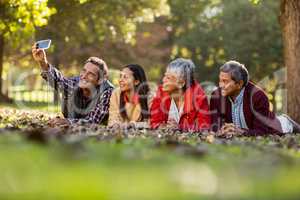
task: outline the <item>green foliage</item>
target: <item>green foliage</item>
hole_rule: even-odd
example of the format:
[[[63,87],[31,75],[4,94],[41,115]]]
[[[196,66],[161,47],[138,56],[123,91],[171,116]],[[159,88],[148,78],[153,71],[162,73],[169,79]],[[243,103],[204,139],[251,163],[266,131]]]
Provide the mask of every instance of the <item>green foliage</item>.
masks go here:
[[[279,24],[277,20],[278,10],[278,1],[263,1],[254,5],[251,1],[237,0],[211,1],[212,0],[200,1],[192,1],[186,4],[179,0],[177,1],[169,1],[171,9],[172,16],[177,16],[170,19],[170,25],[173,31],[172,37],[174,42],[173,53],[173,57],[181,56],[192,58],[198,66],[198,77],[202,80],[217,80],[218,69],[226,60],[235,59],[245,64],[249,69],[254,80],[259,80],[268,74],[282,66],[282,44]]]
[[[28,55],[28,51],[31,47],[30,43],[31,44],[33,40],[33,35],[37,27],[46,25],[48,17],[55,12],[55,8],[49,8],[47,5],[47,0],[7,0],[0,1],[0,37],[3,37],[3,43],[0,47],[4,54],[0,56],[4,58],[4,62],[14,62],[16,65],[27,66],[29,65],[28,60],[22,59]],[[0,63],[0,69],[4,77],[0,77],[7,80],[7,71],[4,71],[3,63]]]
[[[139,0],[135,1],[111,0],[100,1],[92,0],[87,0],[83,1],[75,0],[64,1],[58,0],[50,0],[49,5],[57,8],[57,13],[51,16],[48,26],[38,29],[37,38],[52,38],[53,40],[52,59],[55,64],[60,64],[69,65],[72,63],[81,63],[88,57],[92,55],[101,56],[99,50],[106,42],[113,43],[120,42],[134,44],[135,42],[135,35],[138,24],[154,22],[155,18],[169,13],[169,7],[166,0],[155,0],[149,1]],[[71,54],[73,56],[67,56]]]
[[[22,62],[20,58],[17,59],[11,55],[17,56],[24,57],[24,52],[30,49],[30,45],[28,45],[28,39],[32,38],[32,34],[34,34],[36,27],[46,25],[48,17],[55,12],[55,9],[50,9],[47,5],[48,0],[1,0],[0,3],[0,77],[0,95],[2,95],[2,79],[7,79],[7,77],[2,78],[3,71],[3,64],[8,60],[4,59],[10,57],[12,61],[16,60]]]
[[[258,4],[260,1],[261,0],[248,0],[254,4]]]
[[[35,30],[35,28],[39,26],[43,26],[47,24],[47,18],[56,11],[52,8],[47,7],[47,0],[25,0],[27,1],[21,0],[4,0],[0,2],[1,15],[0,13],[0,33],[6,37],[10,41],[14,39],[17,40],[17,39],[12,36],[20,35],[24,34],[28,34],[28,33],[32,34]],[[18,40],[23,38],[19,37]]]

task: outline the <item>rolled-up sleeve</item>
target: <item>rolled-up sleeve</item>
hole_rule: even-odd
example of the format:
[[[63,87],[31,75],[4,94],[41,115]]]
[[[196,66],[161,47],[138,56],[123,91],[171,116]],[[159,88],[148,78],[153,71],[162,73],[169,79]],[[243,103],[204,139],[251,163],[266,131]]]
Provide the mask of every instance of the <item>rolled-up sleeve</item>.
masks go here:
[[[49,67],[47,71],[43,71],[41,74],[42,78],[47,81],[49,85],[55,89],[59,89],[61,91],[69,91],[73,90],[75,86],[78,82],[78,79],[76,78],[68,78],[64,77],[60,71],[51,65],[49,65]]]

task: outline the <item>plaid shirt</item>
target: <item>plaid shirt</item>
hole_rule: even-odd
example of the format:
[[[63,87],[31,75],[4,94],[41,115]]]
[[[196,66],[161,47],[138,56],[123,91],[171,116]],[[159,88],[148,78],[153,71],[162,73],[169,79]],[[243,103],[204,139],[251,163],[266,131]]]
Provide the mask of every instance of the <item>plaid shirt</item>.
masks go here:
[[[230,98],[229,98],[231,102],[232,106],[232,118],[234,125],[240,128],[247,129],[248,129],[245,119],[243,108],[243,102],[244,92],[245,88],[244,87],[234,101]]]
[[[85,118],[81,119],[68,118],[71,124],[72,123],[80,122],[95,123],[99,124],[102,123],[105,118],[107,118],[109,111],[109,107],[110,97],[112,93],[113,87],[109,82],[110,81],[105,81],[108,83],[103,83],[100,85],[104,84],[109,85],[108,87],[104,88],[97,103],[95,107],[92,111],[87,114]],[[48,71],[42,71],[41,75],[53,88],[57,90],[57,89],[61,92],[63,92],[64,96],[69,97],[70,97],[78,86],[79,81],[79,77],[67,78],[63,76],[61,72],[54,67],[50,65]]]

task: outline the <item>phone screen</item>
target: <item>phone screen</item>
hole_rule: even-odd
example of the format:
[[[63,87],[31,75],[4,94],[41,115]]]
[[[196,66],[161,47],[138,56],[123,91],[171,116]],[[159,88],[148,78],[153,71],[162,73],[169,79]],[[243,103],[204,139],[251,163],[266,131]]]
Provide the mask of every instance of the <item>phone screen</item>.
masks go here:
[[[52,40],[48,39],[46,40],[41,40],[36,43],[37,48],[42,49],[48,49],[50,47],[51,41]]]

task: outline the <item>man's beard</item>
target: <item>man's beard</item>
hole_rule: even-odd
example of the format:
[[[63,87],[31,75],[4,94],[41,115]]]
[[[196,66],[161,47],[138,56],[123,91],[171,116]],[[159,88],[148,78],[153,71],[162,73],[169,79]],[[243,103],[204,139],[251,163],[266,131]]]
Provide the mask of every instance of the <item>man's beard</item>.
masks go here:
[[[83,89],[87,89],[91,90],[95,89],[96,86],[93,84],[85,80],[80,80],[78,85],[79,87],[79,88]]]

